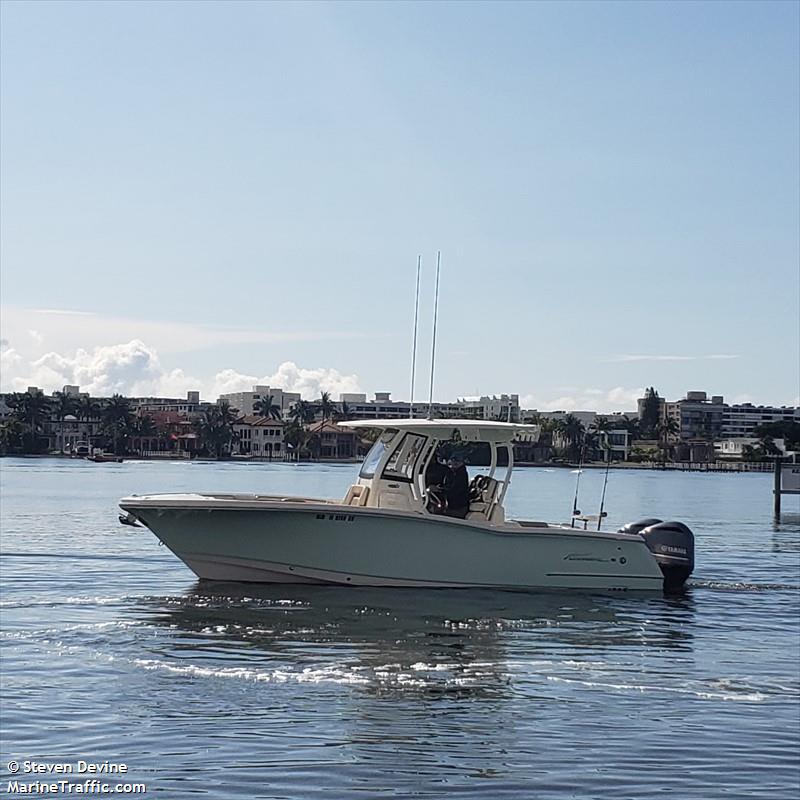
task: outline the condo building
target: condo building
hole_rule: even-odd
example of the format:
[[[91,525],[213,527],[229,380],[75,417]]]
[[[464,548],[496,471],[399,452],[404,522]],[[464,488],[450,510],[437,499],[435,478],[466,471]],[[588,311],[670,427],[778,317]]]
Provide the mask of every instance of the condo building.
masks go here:
[[[280,408],[282,416],[287,416],[291,407],[301,399],[300,393],[286,392],[281,389],[263,385],[254,385],[252,391],[244,392],[227,393],[220,395],[219,400],[226,400],[232,408],[237,409],[242,415],[249,416],[255,414],[255,405],[260,401],[272,397],[272,402]]]

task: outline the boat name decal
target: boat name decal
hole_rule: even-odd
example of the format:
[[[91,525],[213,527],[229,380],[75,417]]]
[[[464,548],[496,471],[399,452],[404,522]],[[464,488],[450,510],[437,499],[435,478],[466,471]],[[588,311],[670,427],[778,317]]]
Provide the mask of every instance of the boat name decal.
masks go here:
[[[563,560],[572,561],[601,562],[606,563],[611,560],[607,558],[593,556],[589,554],[583,554],[579,553],[577,554],[568,554]]]
[[[350,522],[354,521],[354,515],[342,514],[330,514],[318,513],[315,518],[319,520],[324,520],[340,522]]]

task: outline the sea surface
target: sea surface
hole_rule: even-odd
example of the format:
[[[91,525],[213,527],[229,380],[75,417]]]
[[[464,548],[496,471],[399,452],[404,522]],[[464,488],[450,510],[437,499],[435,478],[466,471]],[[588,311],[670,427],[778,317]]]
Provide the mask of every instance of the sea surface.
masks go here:
[[[697,568],[686,594],[675,597],[439,590],[435,591],[203,584],[145,529],[118,525],[116,501],[125,494],[161,491],[249,491],[341,497],[356,474],[357,466],[136,462],[103,465],[69,459],[0,459],[0,644],[0,795],[8,791],[8,762],[70,763],[112,761],[127,764],[125,780],[145,783],[148,797],[179,798],[583,798],[708,800],[738,798],[794,799],[800,795],[800,502],[788,497],[781,523],[772,522],[772,475],[611,471],[606,502],[609,528],[645,516],[683,520],[697,537]],[[569,519],[577,475],[567,469],[518,469],[506,501],[510,516],[558,521]],[[597,513],[603,471],[583,472],[578,503],[584,513]]]

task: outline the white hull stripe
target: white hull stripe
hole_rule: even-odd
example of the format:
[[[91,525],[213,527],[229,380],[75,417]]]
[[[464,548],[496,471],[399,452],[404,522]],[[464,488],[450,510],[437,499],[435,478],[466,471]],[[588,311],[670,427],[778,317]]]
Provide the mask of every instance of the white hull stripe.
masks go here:
[[[323,570],[295,564],[289,565],[250,559],[239,559],[201,554],[186,554],[176,553],[201,579],[218,580],[236,580],[233,575],[240,572],[242,581],[326,583],[341,585],[386,586],[429,588],[470,588],[505,589],[566,588],[574,587],[576,581],[590,583],[585,588],[633,588],[630,582],[641,582],[636,588],[662,589],[662,579],[651,576],[629,575],[614,575],[587,573],[546,573],[547,578],[568,578],[573,580],[566,582],[519,584],[487,583],[412,579]]]

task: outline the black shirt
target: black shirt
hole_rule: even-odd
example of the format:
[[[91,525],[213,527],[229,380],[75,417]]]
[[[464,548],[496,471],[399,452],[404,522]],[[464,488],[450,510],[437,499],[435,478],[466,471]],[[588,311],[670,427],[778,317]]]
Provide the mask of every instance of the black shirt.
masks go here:
[[[447,486],[447,496],[449,509],[461,509],[469,507],[469,479],[466,466],[462,464],[451,471],[451,478]]]
[[[430,486],[435,485],[444,486],[450,483],[451,479],[452,473],[448,466],[434,459],[428,466],[425,473],[425,480],[426,486]]]

